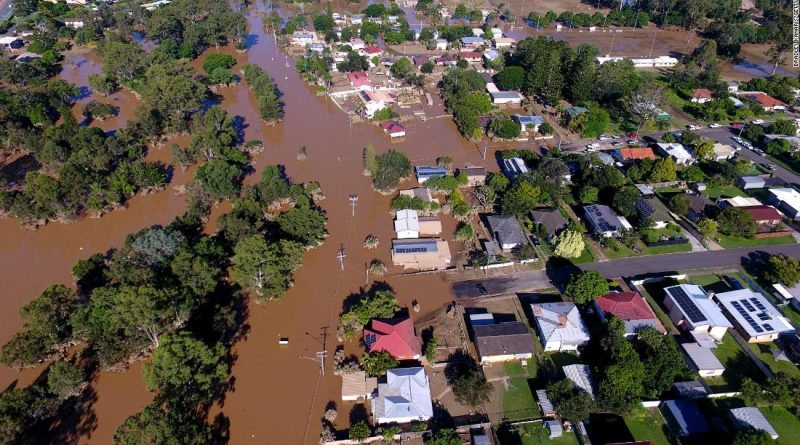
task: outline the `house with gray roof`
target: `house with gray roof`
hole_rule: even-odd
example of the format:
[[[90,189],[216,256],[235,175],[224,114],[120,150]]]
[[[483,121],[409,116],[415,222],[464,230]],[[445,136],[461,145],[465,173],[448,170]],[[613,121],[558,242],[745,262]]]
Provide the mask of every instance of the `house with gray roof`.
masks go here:
[[[535,223],[541,225],[546,230],[549,241],[558,232],[568,226],[568,220],[563,216],[559,210],[555,208],[538,208],[540,209],[535,209],[530,212],[530,216]]]
[[[664,306],[667,310],[671,320],[680,328],[691,333],[698,332],[705,332],[717,341],[721,341],[728,329],[733,327],[719,308],[701,286],[689,284],[681,284],[665,288]]]
[[[724,373],[725,369],[723,365],[716,356],[712,349],[705,348],[697,343],[686,343],[681,345],[691,367],[698,372],[701,377],[716,377],[720,376]]]
[[[743,407],[730,410],[730,416],[736,426],[743,429],[753,429],[762,431],[766,433],[774,440],[778,439],[779,435],[775,429],[770,423],[759,409],[755,407]]]
[[[527,115],[515,114],[511,116],[511,119],[519,123],[523,130],[538,132],[540,126],[545,122],[543,116]]]
[[[632,225],[628,222],[626,218],[617,214],[609,206],[598,204],[584,206],[584,216],[591,227],[593,232],[597,235],[605,238],[616,237],[620,236],[622,230],[632,229]]]
[[[516,360],[526,360],[532,358],[535,349],[530,331],[527,326],[517,321],[492,324],[478,324],[472,326],[476,348],[481,364],[501,362]]]
[[[764,177],[756,175],[745,175],[739,177],[737,181],[737,187],[743,190],[758,189],[762,189],[766,187],[766,180]]]
[[[669,400],[662,402],[659,408],[669,428],[676,434],[683,437],[701,433],[706,433],[711,431],[711,427],[706,418],[700,410],[696,403],[690,399],[678,399],[676,400]]]
[[[377,424],[394,423],[407,423],[415,421],[428,421],[433,415],[429,380],[423,367],[389,369],[387,372],[384,383],[378,383],[377,391],[373,392],[372,405],[373,416]]]
[[[591,339],[588,330],[575,304],[570,302],[557,302],[553,303],[541,303],[531,304],[532,313],[536,321],[537,331],[545,351],[577,351],[579,347],[587,343]]]
[[[527,238],[515,216],[511,215],[490,215],[486,217],[488,228],[493,237],[504,251],[508,251],[517,247],[527,244],[528,242]]]
[[[594,399],[595,397],[594,387],[595,383],[590,367],[584,364],[575,364],[562,367],[565,377],[574,383],[576,387],[586,392]]]

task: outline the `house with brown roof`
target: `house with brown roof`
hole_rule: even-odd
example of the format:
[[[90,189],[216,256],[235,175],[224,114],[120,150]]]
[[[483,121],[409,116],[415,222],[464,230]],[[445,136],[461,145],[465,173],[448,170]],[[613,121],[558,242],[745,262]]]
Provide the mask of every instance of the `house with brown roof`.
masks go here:
[[[459,58],[465,60],[470,63],[477,63],[481,61],[482,57],[482,53],[475,51],[463,51],[459,53]]]
[[[459,174],[463,172],[467,177],[468,182],[468,186],[473,187],[484,185],[487,173],[485,167],[468,166],[463,168],[459,169]]]
[[[755,91],[748,91],[746,92],[739,92],[737,96],[746,98],[754,101],[766,111],[777,111],[786,109],[786,104],[779,100],[774,98],[763,92]]]
[[[532,358],[535,349],[530,331],[527,326],[518,321],[500,323],[476,325],[472,326],[476,348],[481,364],[501,362],[516,360],[526,360]]]
[[[703,104],[709,102],[713,99],[713,93],[711,90],[704,88],[699,88],[694,90],[691,98],[691,102],[696,103]]]
[[[612,156],[619,162],[627,162],[644,159],[658,159],[652,148],[648,147],[625,147],[617,149],[612,152]]]
[[[623,321],[625,328],[625,336],[630,336],[635,335],[641,330],[648,327],[653,328],[662,333],[666,333],[666,330],[656,316],[654,312],[645,299],[637,292],[613,292],[597,298],[594,302],[598,313],[602,321],[606,321],[608,317],[614,317]]]
[[[445,269],[450,265],[451,259],[451,255],[448,243],[442,239],[428,238],[423,238],[419,239],[397,239],[392,241],[392,249],[391,253],[392,261],[395,266],[400,266],[406,269],[429,270],[441,270]]]

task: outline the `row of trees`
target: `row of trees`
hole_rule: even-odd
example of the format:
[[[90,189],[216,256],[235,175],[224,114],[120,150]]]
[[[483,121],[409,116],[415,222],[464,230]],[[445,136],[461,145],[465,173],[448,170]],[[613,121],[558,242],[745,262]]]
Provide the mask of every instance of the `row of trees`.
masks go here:
[[[283,108],[283,103],[279,101],[280,93],[273,81],[266,72],[256,65],[249,64],[244,67],[244,79],[253,91],[257,99],[260,117],[265,121],[272,124],[282,121],[284,113]]]

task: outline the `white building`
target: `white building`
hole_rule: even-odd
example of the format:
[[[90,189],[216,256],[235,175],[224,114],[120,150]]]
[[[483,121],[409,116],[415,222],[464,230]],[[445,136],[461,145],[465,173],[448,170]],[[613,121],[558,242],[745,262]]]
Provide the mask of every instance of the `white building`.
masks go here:
[[[750,343],[774,341],[781,333],[790,333],[795,331],[790,321],[779,312],[764,296],[749,289],[740,289],[732,291],[716,294],[714,298],[718,301],[729,318],[734,324],[738,332]]]
[[[769,435],[774,440],[778,439],[779,435],[773,426],[769,422],[760,410],[755,407],[743,407],[730,410],[730,415],[737,427],[747,429],[753,429],[763,431]]]
[[[769,196],[768,201],[788,217],[794,220],[800,219],[800,194],[795,188],[774,188],[769,190]]]
[[[697,343],[680,344],[687,357],[690,365],[702,377],[715,377],[720,376],[724,373],[725,369],[723,365],[719,360],[711,349],[703,347]]]
[[[312,32],[299,31],[292,34],[291,41],[292,44],[298,46],[304,46],[308,45],[312,43],[316,40],[316,35]]]
[[[73,18],[71,19],[68,18],[63,20],[65,26],[74,29],[84,28],[85,24],[84,20],[80,19],[75,19]]]
[[[403,209],[396,212],[396,217],[394,224],[397,239],[402,239],[419,238],[420,228],[419,218],[417,213],[415,210],[407,209]]]
[[[728,329],[734,327],[700,285],[682,284],[665,288],[664,304],[668,311],[671,320],[679,327],[693,333],[706,333],[716,340],[721,341]]]
[[[578,310],[574,303],[568,302],[557,302],[553,303],[545,303],[531,304],[532,312],[536,322],[537,332],[546,351],[577,351],[579,347],[587,343],[591,339],[588,330],[582,319]]]
[[[445,39],[437,39],[435,49],[443,51],[447,50],[448,45],[448,41]]]
[[[507,176],[512,179],[516,177],[529,172],[524,160],[518,157],[512,157],[514,158],[504,159],[503,162],[502,169]]]
[[[432,405],[429,381],[423,367],[414,367],[410,368],[398,368],[387,371],[385,383],[379,383],[371,403],[374,420],[376,424],[395,423],[407,423],[415,421],[428,421],[433,415]]]
[[[694,164],[695,160],[689,151],[680,143],[657,143],[656,146],[659,153],[667,157],[671,157],[677,165],[689,165]]]

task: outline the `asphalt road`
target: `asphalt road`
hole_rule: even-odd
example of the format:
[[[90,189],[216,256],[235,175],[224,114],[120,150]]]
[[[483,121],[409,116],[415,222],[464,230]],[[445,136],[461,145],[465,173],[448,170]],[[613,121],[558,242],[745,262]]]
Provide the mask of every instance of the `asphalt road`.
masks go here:
[[[4,20],[12,16],[13,10],[12,0],[0,0],[0,20]]]
[[[747,261],[764,253],[773,254],[784,254],[800,259],[800,245],[791,245],[769,246],[755,249],[751,248],[729,249],[718,251],[711,251],[655,255],[586,264],[580,267],[584,270],[593,270],[599,272],[608,278],[630,277],[642,275],[712,268],[737,267]],[[457,298],[463,299],[478,298],[483,296],[478,286],[481,283],[485,288],[488,296],[512,293],[528,292],[564,284],[572,273],[579,269],[557,268],[550,268],[543,270],[517,273],[507,276],[490,277],[482,280],[471,280],[453,283],[452,289]]]

